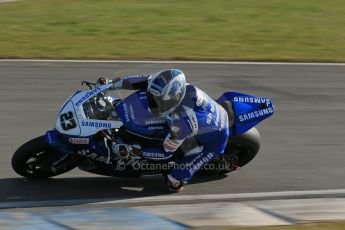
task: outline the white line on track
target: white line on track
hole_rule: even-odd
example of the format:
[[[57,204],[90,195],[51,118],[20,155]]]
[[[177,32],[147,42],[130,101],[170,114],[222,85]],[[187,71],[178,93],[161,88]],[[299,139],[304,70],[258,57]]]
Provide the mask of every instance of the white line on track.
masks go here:
[[[211,200],[215,201],[217,200],[240,199],[250,199],[269,198],[286,197],[309,196],[337,195],[345,195],[345,189],[338,189],[334,190],[320,190],[298,191],[292,191],[270,192],[249,193],[227,194],[216,194],[194,195],[175,195],[165,196],[167,195],[148,197],[136,198],[121,200],[117,200],[102,202],[103,203],[128,203],[151,202],[174,201],[184,201],[207,200]]]
[[[336,189],[332,190],[320,190],[298,191],[265,192],[253,193],[222,194],[191,195],[166,195],[147,197],[125,199],[123,198],[97,199],[87,199],[65,200],[57,200],[35,201],[0,202],[0,209],[13,208],[37,207],[60,206],[78,205],[93,204],[128,204],[148,202],[168,202],[199,201],[216,201],[236,199],[258,199],[263,198],[272,199],[285,197],[290,198],[294,198],[304,196],[312,196],[313,198],[318,197],[337,195],[345,196],[345,189]]]
[[[148,60],[144,61],[136,60],[63,60],[51,59],[53,60],[47,59],[0,59],[0,63],[3,62],[49,62],[54,63],[52,62],[65,63],[131,63],[146,64],[144,63],[151,64],[201,64],[224,65],[278,65],[301,66],[345,66],[345,63],[316,63],[318,62],[313,63],[293,62],[261,62],[239,61],[188,61],[164,60],[160,61],[154,60]]]

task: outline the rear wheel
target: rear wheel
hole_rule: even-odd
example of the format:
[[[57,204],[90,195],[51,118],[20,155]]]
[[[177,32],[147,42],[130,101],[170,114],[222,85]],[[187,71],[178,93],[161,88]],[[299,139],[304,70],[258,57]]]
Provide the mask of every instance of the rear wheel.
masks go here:
[[[16,173],[24,177],[31,178],[47,178],[61,174],[71,170],[76,167],[76,163],[70,163],[67,165],[65,164],[63,168],[59,168],[52,170],[53,159],[54,157],[54,152],[47,142],[45,141],[44,136],[40,136],[23,144],[14,154],[11,161],[12,167]]]
[[[232,137],[229,138],[227,146],[223,155],[216,159],[211,163],[214,166],[209,168],[212,170],[202,170],[207,174],[216,174],[220,175],[228,173],[235,170],[236,168],[245,166],[247,164],[256,156],[260,148],[260,136],[259,131],[255,128],[253,128],[238,136]]]
[[[221,157],[223,162],[221,163],[228,167],[220,168],[219,173],[224,174],[232,171],[234,166],[242,167],[249,163],[257,154],[260,148],[260,133],[255,127],[238,136],[232,137],[229,140],[223,156]]]

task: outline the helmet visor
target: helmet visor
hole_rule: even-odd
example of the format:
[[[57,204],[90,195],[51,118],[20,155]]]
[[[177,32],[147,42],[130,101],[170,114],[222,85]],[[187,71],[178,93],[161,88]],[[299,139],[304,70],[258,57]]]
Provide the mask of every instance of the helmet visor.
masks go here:
[[[172,112],[173,109],[178,106],[180,96],[176,96],[176,97],[169,100],[163,100],[163,96],[156,96],[152,94],[149,92],[147,92],[148,100],[148,106],[151,113],[158,116],[163,116],[171,112]]]

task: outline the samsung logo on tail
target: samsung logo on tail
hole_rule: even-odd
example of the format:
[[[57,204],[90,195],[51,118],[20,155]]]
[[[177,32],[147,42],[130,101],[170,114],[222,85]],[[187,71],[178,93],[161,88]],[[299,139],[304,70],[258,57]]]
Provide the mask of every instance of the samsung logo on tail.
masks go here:
[[[266,98],[262,98],[250,97],[234,97],[233,100],[234,102],[255,103],[259,104],[264,103],[270,103],[270,99]]]
[[[245,122],[251,120],[253,120],[266,115],[270,115],[274,113],[274,112],[273,108],[269,107],[268,108],[259,110],[252,112],[247,113],[239,115],[238,117],[240,122]]]

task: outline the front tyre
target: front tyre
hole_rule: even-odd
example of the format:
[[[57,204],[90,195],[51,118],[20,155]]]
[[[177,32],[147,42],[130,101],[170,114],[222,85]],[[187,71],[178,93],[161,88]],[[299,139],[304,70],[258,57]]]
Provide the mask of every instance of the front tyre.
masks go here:
[[[53,159],[54,157],[54,152],[47,142],[45,141],[44,136],[40,136],[23,144],[14,154],[11,161],[12,167],[16,173],[24,177],[31,178],[47,178],[55,176],[66,172],[71,170],[76,167],[76,164],[72,163],[57,170],[52,170]]]

